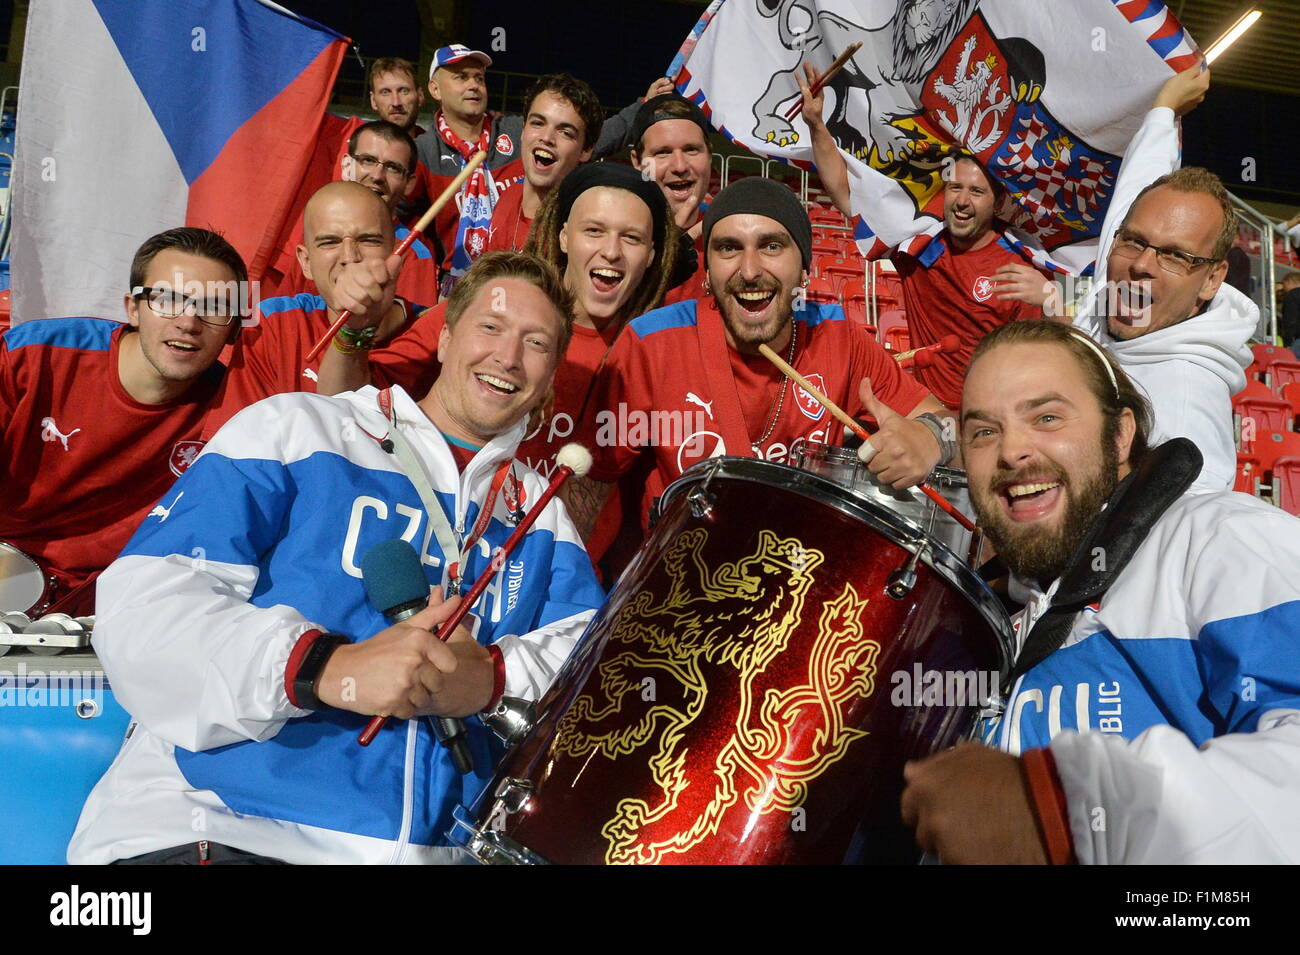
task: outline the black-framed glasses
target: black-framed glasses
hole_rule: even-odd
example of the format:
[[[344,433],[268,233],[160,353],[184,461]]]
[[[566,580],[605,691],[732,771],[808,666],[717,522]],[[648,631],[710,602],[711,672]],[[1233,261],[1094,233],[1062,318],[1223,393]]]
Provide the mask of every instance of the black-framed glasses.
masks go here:
[[[385,172],[395,176],[406,178],[409,174],[408,168],[390,161],[381,161],[376,157],[366,154],[349,153],[354,161],[362,171],[369,173],[378,166],[382,166]]]
[[[133,290],[133,299],[145,298],[153,311],[162,316],[173,318],[178,317],[193,307],[196,317],[206,324],[221,327],[229,326],[238,314],[236,303],[226,296],[203,297],[186,295],[181,291],[166,285],[159,286],[137,287]]]
[[[1153,250],[1161,268],[1168,273],[1180,275],[1188,275],[1201,266],[1220,261],[1213,257],[1198,256],[1179,250],[1152,245],[1128,230],[1121,227],[1114,234],[1113,252],[1125,258],[1136,258],[1148,249]]]

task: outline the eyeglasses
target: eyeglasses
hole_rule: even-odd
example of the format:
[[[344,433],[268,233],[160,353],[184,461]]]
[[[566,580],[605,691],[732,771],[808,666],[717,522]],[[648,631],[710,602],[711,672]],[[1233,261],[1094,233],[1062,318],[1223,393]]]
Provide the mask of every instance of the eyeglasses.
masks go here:
[[[381,161],[376,157],[366,154],[349,154],[362,171],[369,173],[377,166],[382,166],[385,172],[397,177],[404,178],[409,174],[407,168],[391,161]]]
[[[1125,258],[1136,258],[1149,249],[1154,251],[1160,267],[1168,273],[1179,275],[1188,275],[1201,266],[1219,261],[1217,258],[1198,256],[1179,250],[1155,246],[1145,241],[1126,229],[1121,228],[1116,230],[1112,247],[1113,252]]]
[[[151,309],[159,315],[174,318],[183,314],[192,306],[197,317],[206,324],[221,327],[229,326],[239,311],[226,296],[207,299],[196,296],[188,296],[169,286],[148,287],[136,287],[133,291],[133,299],[146,298]]]

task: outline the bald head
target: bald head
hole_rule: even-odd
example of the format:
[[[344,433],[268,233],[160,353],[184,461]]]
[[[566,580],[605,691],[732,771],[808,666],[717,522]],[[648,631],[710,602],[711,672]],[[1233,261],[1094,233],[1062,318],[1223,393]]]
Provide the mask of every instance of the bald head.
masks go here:
[[[337,181],[323,186],[310,199],[303,213],[303,245],[298,246],[297,254],[304,276],[313,282],[330,307],[334,308],[333,289],[341,274],[348,268],[367,261],[382,261],[392,253],[395,243],[393,222],[386,203],[371,190],[355,182]]]
[[[310,247],[313,236],[324,220],[338,214],[345,216],[350,221],[373,221],[374,225],[384,230],[391,242],[394,235],[390,212],[384,200],[370,189],[356,182],[344,181],[334,181],[322,186],[308,201],[303,214],[304,238]]]
[[[1281,283],[1283,291],[1289,291],[1296,288],[1300,288],[1300,272],[1294,271],[1286,274],[1283,278]]]

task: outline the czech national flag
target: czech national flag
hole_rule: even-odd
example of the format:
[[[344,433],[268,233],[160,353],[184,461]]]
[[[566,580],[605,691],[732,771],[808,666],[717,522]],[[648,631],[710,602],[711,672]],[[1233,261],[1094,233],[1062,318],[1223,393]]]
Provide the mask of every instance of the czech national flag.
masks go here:
[[[347,39],[266,0],[61,0],[32,4],[28,19],[19,97],[12,258],[15,320],[70,315],[99,315],[120,319],[132,253],[150,235],[184,223],[222,231],[245,259],[252,279],[259,279],[274,252],[315,143]]]

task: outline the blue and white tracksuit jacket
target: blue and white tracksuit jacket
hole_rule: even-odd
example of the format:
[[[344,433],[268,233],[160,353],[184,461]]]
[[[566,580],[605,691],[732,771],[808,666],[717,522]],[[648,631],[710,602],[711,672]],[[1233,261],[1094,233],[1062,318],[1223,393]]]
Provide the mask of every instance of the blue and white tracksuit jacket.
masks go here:
[[[392,720],[367,749],[355,741],[368,718],[342,710],[311,712],[291,705],[283,685],[286,663],[299,636],[315,628],[364,640],[389,626],[368,602],[357,564],[374,544],[400,536],[422,555],[430,583],[445,583],[448,569],[415,487],[377,440],[389,431],[372,387],[331,398],[303,393],[275,396],[245,409],[225,426],[144,522],[119,558],[100,578],[94,643],[116,695],[136,723],[117,758],[88,799],[67,855],[72,863],[101,863],[205,839],[297,863],[453,862],[461,857],[444,839],[456,803],[469,803],[488,779],[501,747],[475,717],[466,721],[476,773],[462,778],[434,737],[428,719]],[[480,643],[499,645],[506,663],[506,695],[535,699],[545,690],[603,599],[588,557],[561,503],[553,500],[475,605]],[[442,436],[409,395],[392,389],[399,424],[455,526],[471,529],[499,462],[512,456],[526,424],[494,438],[460,474]],[[502,493],[486,531],[462,572],[468,587],[514,528]],[[516,463],[526,510],[546,486],[538,474]]]
[[[1101,602],[1080,612],[1064,645],[1015,682],[1001,716],[986,726],[986,741],[1014,753],[1049,745],[1066,795],[1076,854],[1082,863],[1300,863],[1300,520],[1247,495],[1230,492],[1189,492],[1169,506]],[[1049,606],[1059,580],[1045,593],[1033,589],[1025,609],[1014,619],[1018,645]]]

